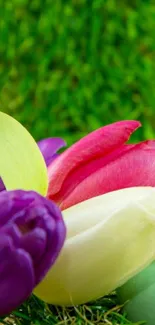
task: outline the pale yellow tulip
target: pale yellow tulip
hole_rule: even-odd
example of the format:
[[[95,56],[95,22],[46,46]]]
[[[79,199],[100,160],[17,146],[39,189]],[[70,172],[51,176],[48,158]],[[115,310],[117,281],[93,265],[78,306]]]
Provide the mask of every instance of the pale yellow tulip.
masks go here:
[[[63,211],[64,218],[67,229],[67,239],[60,255],[55,264],[48,273],[42,282],[37,287],[34,292],[39,297],[48,303],[60,305],[75,305],[87,302],[105,295],[123,284],[129,279],[143,269],[153,261],[155,256],[155,189],[150,187],[139,187],[120,190],[102,195],[83,202]]]

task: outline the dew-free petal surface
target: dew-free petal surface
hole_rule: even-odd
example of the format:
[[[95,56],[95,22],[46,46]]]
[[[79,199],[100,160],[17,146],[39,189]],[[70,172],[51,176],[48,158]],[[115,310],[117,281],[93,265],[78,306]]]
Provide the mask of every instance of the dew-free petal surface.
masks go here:
[[[154,260],[155,252],[155,189],[150,187],[145,187],[141,188],[137,187],[113,192],[89,200],[81,203],[63,212],[65,222],[67,229],[67,239],[60,255],[55,264],[44,279],[35,290],[35,294],[44,300],[52,304],[65,305],[81,304],[98,298],[110,292],[120,286],[147,266]]]
[[[128,140],[130,136],[141,124],[137,121],[121,121],[103,127],[89,134],[64,151],[58,159],[49,166],[48,171],[49,181],[49,185],[48,194],[51,198],[59,192],[61,188],[63,183],[67,176],[82,165],[88,164],[88,162],[101,156],[105,156],[122,145]]]
[[[94,160],[78,169],[72,174],[66,180],[61,190],[60,195],[62,201],[59,205],[62,210],[66,209],[68,207],[95,196],[101,195],[112,191],[135,186],[155,186],[155,141],[147,141],[134,145],[124,145],[105,157],[104,156],[96,160]]]
[[[18,189],[16,188],[27,190],[33,190],[43,195],[46,195],[47,187],[47,172],[45,163],[41,153],[37,145],[34,140],[29,133],[21,124],[11,117],[1,112],[0,113],[0,151],[1,155],[0,160],[0,177],[2,178],[5,185],[8,190]]]

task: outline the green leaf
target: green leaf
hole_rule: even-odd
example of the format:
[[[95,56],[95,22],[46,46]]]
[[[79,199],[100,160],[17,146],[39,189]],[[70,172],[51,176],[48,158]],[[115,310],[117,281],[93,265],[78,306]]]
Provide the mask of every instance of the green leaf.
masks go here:
[[[42,155],[35,141],[28,132],[21,124],[11,117],[1,112],[0,113],[0,175],[7,189],[10,190],[16,189],[33,190],[38,192],[43,195],[45,195],[47,190],[47,169]]]
[[[147,325],[155,325],[155,311],[154,313],[155,307],[155,261],[152,264],[145,268],[145,269],[125,283],[124,285],[117,290],[117,292],[120,303],[125,303],[124,310],[126,312],[129,319],[134,322],[141,321],[146,321]]]

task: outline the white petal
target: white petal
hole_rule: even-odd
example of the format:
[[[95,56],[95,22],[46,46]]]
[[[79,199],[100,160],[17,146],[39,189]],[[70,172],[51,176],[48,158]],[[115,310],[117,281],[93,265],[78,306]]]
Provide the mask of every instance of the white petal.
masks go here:
[[[134,188],[129,188],[116,191],[105,194],[88,200],[80,203],[69,208],[63,211],[63,214],[67,228],[67,238],[73,237],[77,234],[82,232],[89,228],[90,228],[102,221],[116,211],[121,209],[129,203],[132,202],[136,202],[144,200],[145,196],[147,198],[152,192],[154,196],[154,188],[150,187],[136,187]]]
[[[65,244],[61,254],[55,264],[51,269],[48,274],[35,290],[35,294],[44,300],[52,304],[65,305],[80,304],[103,296],[122,284],[145,267],[154,260],[155,250],[155,190],[152,188],[135,188],[133,189],[127,189],[111,193],[95,198],[91,199],[71,208],[64,212],[66,222],[69,236]],[[75,213],[71,216],[71,210]]]

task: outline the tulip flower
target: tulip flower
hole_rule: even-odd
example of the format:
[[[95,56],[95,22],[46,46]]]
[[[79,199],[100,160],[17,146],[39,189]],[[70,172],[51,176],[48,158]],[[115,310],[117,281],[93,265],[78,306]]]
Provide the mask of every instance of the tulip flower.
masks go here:
[[[1,192],[0,197],[0,262],[0,314],[4,314],[10,312],[27,298],[31,293],[34,287],[42,280],[44,276],[55,261],[59,253],[64,241],[65,228],[61,218],[61,214],[59,210],[54,204],[35,192],[31,191],[25,191],[18,190],[14,191],[5,191]]]
[[[145,268],[154,260],[155,254],[155,189],[151,187],[136,187],[112,192],[96,197],[90,199],[74,206],[63,211],[64,218],[67,229],[67,238],[63,248],[56,262],[40,284],[35,288],[34,293],[39,297],[49,303],[59,305],[74,305],[84,303],[102,296],[109,293],[113,290],[122,285],[135,275]]]
[[[16,121],[7,115],[0,112],[0,149],[1,153],[0,164],[0,262],[0,315],[10,312],[25,300],[31,293],[34,288],[43,278],[55,261],[59,254],[63,245],[65,237],[65,227],[60,210],[55,204],[44,197],[47,191],[47,169],[42,155],[36,143],[27,131]]]
[[[127,188],[137,187],[137,191],[139,191],[139,186],[155,186],[154,160],[155,158],[155,141],[146,141],[136,144],[126,144],[130,136],[141,124],[136,121],[122,121],[107,126],[95,131],[79,141],[69,148],[51,164],[48,167],[49,182],[48,197],[56,202],[61,208],[65,214],[72,212],[73,224],[76,213],[76,209],[79,210],[83,219],[78,218],[78,226],[86,223],[85,219],[88,218],[91,226],[92,213],[97,217],[95,201],[93,207],[89,199],[113,191],[114,196],[119,189],[125,189],[121,193],[120,202],[125,220],[131,212],[132,201],[126,209],[129,209],[129,213],[125,212],[123,207],[124,193],[128,193]],[[84,233],[67,242],[63,250],[63,255],[58,265],[62,269],[66,268],[65,276],[59,273],[57,267],[50,272],[44,282],[47,289],[46,294],[41,283],[36,292],[48,301],[60,304],[64,303],[69,305],[71,302],[78,303],[85,302],[104,294],[110,292],[110,284],[108,290],[104,281],[108,282],[108,273],[114,277],[114,265],[105,273],[108,256],[104,265],[101,263],[95,263],[96,260],[88,251],[86,255],[73,250],[69,244],[73,241],[77,239],[76,244],[80,246],[81,250],[84,250],[79,243],[80,239],[84,241]],[[135,271],[136,277],[132,276],[130,280],[126,282],[121,280],[111,286],[111,290],[120,286],[120,282],[125,283],[118,292],[121,302],[130,301],[130,303],[126,305],[126,309],[131,320],[136,321],[146,319],[149,325],[154,325],[155,319],[151,312],[154,307],[155,285],[153,285],[155,262],[139,273]],[[49,292],[47,287],[51,282],[54,289],[53,281],[58,284],[58,278],[60,282],[59,288],[56,295],[55,291]],[[94,278],[88,276],[90,271],[80,273],[79,268],[85,268],[85,263],[88,263],[92,272],[94,272]],[[78,203],[87,200],[90,211],[86,214]],[[122,230],[125,236],[121,243],[127,245],[126,239],[128,228],[128,223]],[[111,259],[115,265],[118,255],[114,249],[114,255]],[[122,261],[117,260],[117,264],[120,270],[122,265],[125,262],[122,257]],[[126,249],[127,258],[130,250],[131,243],[129,243]],[[91,236],[86,236],[85,241],[92,242]],[[115,242],[116,233],[113,238],[109,233],[109,239]],[[100,238],[100,242],[99,253],[104,244]],[[113,196],[108,204],[113,206]],[[67,225],[70,230],[71,216]],[[71,273],[73,269],[76,275],[72,278]],[[104,201],[103,196],[101,196],[100,206]],[[98,275],[97,268],[101,269],[101,274]],[[135,255],[138,261],[139,257],[135,250]],[[151,273],[151,282],[149,282],[148,277]],[[68,210],[72,206],[76,208],[73,210]],[[76,284],[79,288],[76,295]],[[94,246],[90,246],[91,254]],[[83,281],[87,281],[87,285],[83,285]],[[55,280],[55,275],[54,270],[58,274]],[[74,262],[76,257],[79,262]],[[105,251],[108,251],[108,243]],[[139,271],[143,269],[142,265],[139,269]],[[135,202],[137,195],[135,191]],[[140,250],[143,251],[142,244]],[[133,261],[129,259],[131,265]],[[102,289],[98,291],[100,285]],[[104,216],[104,212],[100,215]],[[75,230],[77,225],[75,222]],[[131,216],[129,220],[131,223]],[[103,287],[101,284],[103,280]]]
[[[49,184],[48,191],[48,197],[59,205],[62,210],[66,209],[71,206],[88,199],[105,193],[123,188],[138,186],[155,186],[155,174],[154,170],[155,148],[155,141],[147,141],[136,144],[126,144],[126,143],[130,136],[140,125],[140,123],[136,121],[122,121],[104,127],[93,132],[76,143],[64,152],[54,161],[48,167]]]

